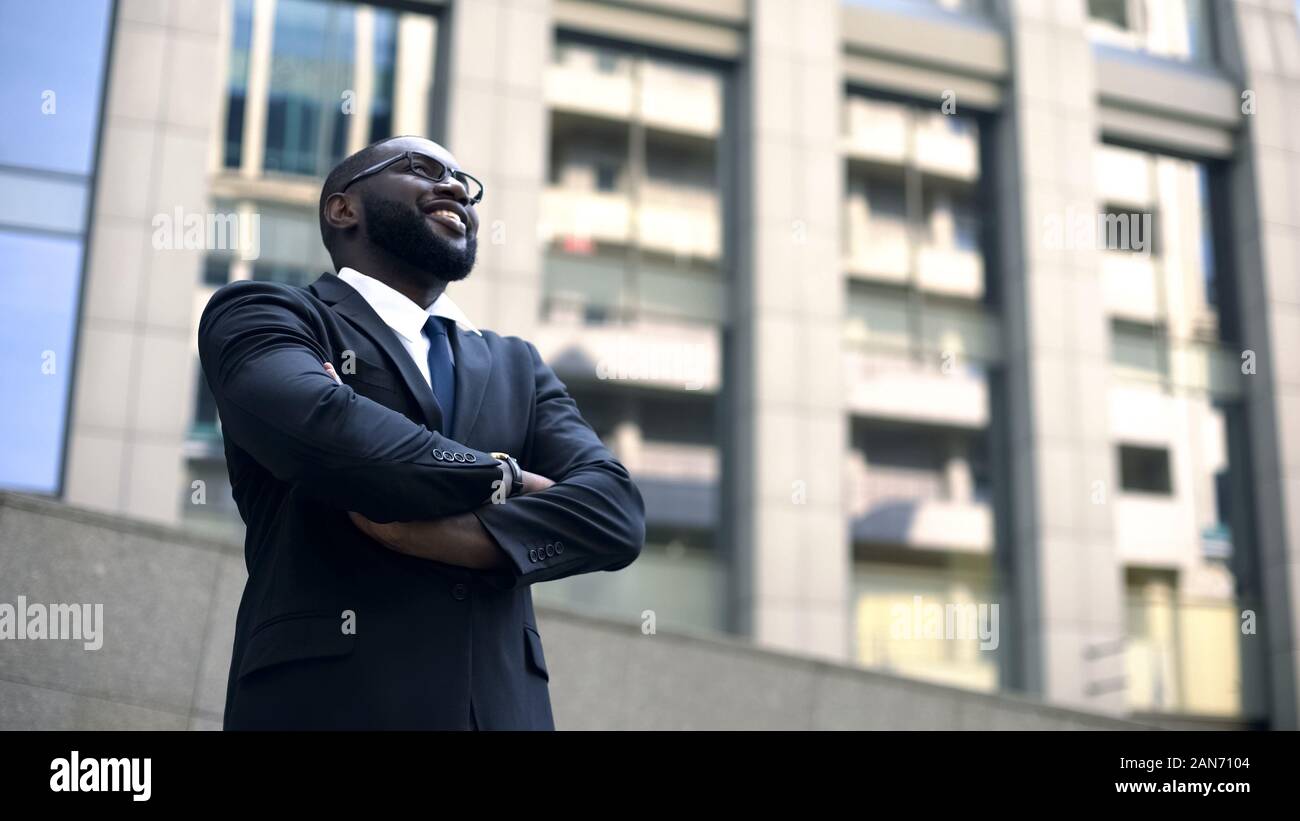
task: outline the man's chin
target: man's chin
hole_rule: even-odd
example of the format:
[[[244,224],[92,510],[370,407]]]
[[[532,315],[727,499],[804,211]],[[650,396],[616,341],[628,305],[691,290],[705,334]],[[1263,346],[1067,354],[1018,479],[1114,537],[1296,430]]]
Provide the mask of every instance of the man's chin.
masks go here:
[[[444,271],[440,278],[447,282],[458,282],[467,278],[472,271],[472,267],[461,270]]]

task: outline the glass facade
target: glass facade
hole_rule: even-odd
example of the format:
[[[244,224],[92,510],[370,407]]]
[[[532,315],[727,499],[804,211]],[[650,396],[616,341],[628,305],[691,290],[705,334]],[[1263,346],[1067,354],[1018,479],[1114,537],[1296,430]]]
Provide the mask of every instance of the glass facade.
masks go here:
[[[596,44],[562,35],[556,42],[545,85],[550,115],[549,172],[543,198],[543,333],[568,339],[547,353],[592,425],[635,477],[647,505],[647,546],[639,560],[614,578],[579,577],[537,587],[537,601],[601,612],[625,619],[640,618],[625,602],[646,602],[666,626],[719,630],[726,626],[724,574],[718,542],[720,518],[718,401],[723,385],[714,375],[726,322],[726,273],[721,158],[726,152],[723,118],[726,77],[723,69],[608,43]],[[597,360],[597,368],[564,371],[565,361]]]
[[[857,662],[935,681],[986,690],[999,687],[997,651],[980,648],[977,634],[958,642],[928,641],[911,628],[913,611],[972,605],[977,615],[1002,600],[994,569],[995,529],[989,463],[989,374],[1002,360],[994,289],[986,281],[984,235],[994,210],[982,206],[981,122],[973,116],[946,114],[929,105],[850,92],[844,100],[845,191],[842,256],[846,276],[845,336],[851,419],[849,498],[854,561],[851,622]]]
[[[642,52],[560,39],[547,80],[547,97],[551,112],[550,170],[542,229],[547,250],[545,276],[546,314],[575,314],[586,322],[629,322],[648,318],[715,324],[724,322],[721,206],[718,150],[722,132],[723,76],[715,69],[648,56]]]
[[[243,137],[251,52],[253,0],[232,0],[231,42],[229,57],[229,69],[224,136],[223,160],[225,167],[238,168],[242,162]]]
[[[1087,0],[1091,36],[1096,44],[1142,52],[1159,57],[1196,62],[1211,62],[1214,58],[1211,24],[1211,5],[1209,0]]]
[[[88,235],[89,200],[94,178],[102,93],[112,6],[108,0],[58,0],[37,4],[0,4],[0,101],[10,120],[0,132],[0,188],[6,193],[0,211],[0,372],[5,374],[6,401],[0,404],[0,488],[50,494],[59,493],[61,486],[83,267]]]
[[[1235,304],[1235,283],[1221,275],[1232,267],[1218,264],[1229,249],[1215,247],[1211,164],[1104,143],[1098,147],[1095,178],[1106,212],[1148,222],[1144,228],[1156,241],[1141,249],[1111,247],[1114,236],[1099,236],[1103,292],[1111,330],[1110,430],[1115,442],[1117,493],[1114,524],[1119,557],[1127,567],[1127,702],[1135,710],[1256,718],[1261,702],[1243,684],[1260,679],[1256,659],[1244,653],[1239,615],[1255,601],[1259,583],[1250,564],[1248,505],[1231,505],[1250,482],[1244,471],[1243,380],[1238,346],[1232,345],[1236,320],[1220,306]]]

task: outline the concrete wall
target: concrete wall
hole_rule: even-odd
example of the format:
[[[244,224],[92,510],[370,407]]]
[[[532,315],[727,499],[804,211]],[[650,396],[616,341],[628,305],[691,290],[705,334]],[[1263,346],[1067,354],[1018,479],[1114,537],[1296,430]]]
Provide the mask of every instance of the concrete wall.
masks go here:
[[[104,646],[93,652],[72,641],[3,640],[0,644],[0,729],[217,729],[220,723],[236,607],[244,580],[242,548],[159,525],[121,518],[30,497],[0,494],[0,602],[15,605],[20,594],[30,602],[104,604]],[[1052,707],[1028,699],[972,693],[763,650],[735,641],[662,632],[646,637],[637,627],[538,607],[551,679],[555,721],[560,729],[1122,729],[1140,725]]]

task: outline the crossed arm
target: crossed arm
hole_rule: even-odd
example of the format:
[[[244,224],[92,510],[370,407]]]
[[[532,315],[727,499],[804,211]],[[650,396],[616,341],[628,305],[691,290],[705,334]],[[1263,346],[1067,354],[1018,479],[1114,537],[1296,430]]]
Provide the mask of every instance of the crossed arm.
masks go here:
[[[408,522],[377,523],[354,511],[349,511],[350,518],[358,528],[377,541],[395,551],[456,566],[482,570],[505,570],[508,566],[507,557],[475,515],[468,513],[450,515],[436,519]],[[555,485],[551,479],[523,470],[523,493],[539,492]],[[324,370],[339,386],[343,384],[332,364],[325,361]]]
[[[644,510],[641,496],[627,474],[582,419],[563,386],[529,344],[537,386],[523,465],[527,470],[524,495],[502,500],[494,497],[501,480],[500,463],[489,454],[458,444],[351,390],[321,365],[331,358],[321,341],[327,335],[316,305],[301,291],[268,283],[242,282],[222,287],[205,308],[199,331],[200,357],[228,436],[278,479],[290,483],[338,510],[348,511],[359,528],[393,550],[436,561],[488,571],[494,583],[507,587],[627,566],[637,557],[644,539]],[[433,459],[431,452],[440,448],[475,454],[474,462],[454,463]]]

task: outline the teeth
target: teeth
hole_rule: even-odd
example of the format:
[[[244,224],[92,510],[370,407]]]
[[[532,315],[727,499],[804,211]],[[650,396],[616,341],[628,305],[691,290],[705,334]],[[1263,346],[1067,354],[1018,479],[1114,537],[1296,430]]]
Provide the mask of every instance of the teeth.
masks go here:
[[[463,223],[459,215],[448,210],[440,210],[433,212],[433,215],[450,219],[459,224],[463,224]]]

